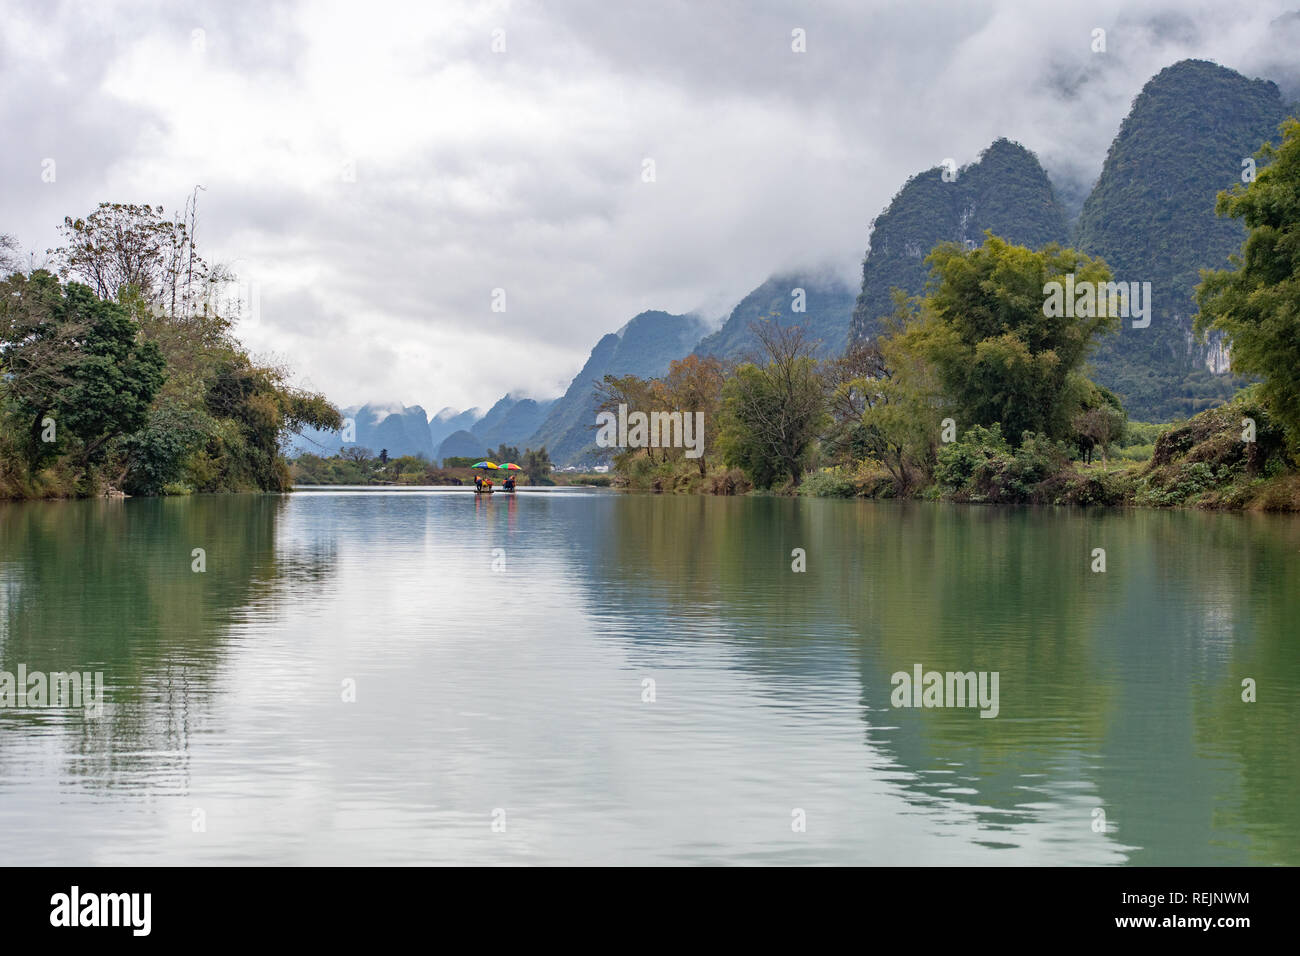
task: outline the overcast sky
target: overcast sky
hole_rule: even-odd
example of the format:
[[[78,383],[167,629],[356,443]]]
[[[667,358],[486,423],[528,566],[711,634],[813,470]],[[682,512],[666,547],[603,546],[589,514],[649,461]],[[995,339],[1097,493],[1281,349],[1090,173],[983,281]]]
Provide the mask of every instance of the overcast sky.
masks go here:
[[[772,272],[827,265],[856,285],[871,223],[910,174],[951,158],[964,165],[1000,135],[1034,149],[1057,183],[1078,191],[1094,181],[1117,127],[1146,80],[1164,66],[1191,55],[1276,81],[1294,98],[1296,34],[1283,41],[1269,23],[1300,3],[968,0],[941,3],[793,2],[410,2],[18,3],[0,0],[0,228],[34,250],[53,246],[64,215],[86,215],[102,200],[178,206],[201,183],[199,245],[211,261],[226,262],[261,292],[260,322],[239,331],[253,352],[291,364],[298,379],[344,405],[374,399],[438,407],[486,405],[510,390],[545,398],[562,392],[598,338],[646,308],[721,314]],[[493,289],[505,289],[506,313],[491,312]],[[1096,28],[1106,30],[1104,54],[1091,50]],[[806,31],[806,53],[792,50],[795,29]],[[654,161],[655,182],[642,182],[646,158]],[[54,183],[41,180],[47,159],[54,159]]]

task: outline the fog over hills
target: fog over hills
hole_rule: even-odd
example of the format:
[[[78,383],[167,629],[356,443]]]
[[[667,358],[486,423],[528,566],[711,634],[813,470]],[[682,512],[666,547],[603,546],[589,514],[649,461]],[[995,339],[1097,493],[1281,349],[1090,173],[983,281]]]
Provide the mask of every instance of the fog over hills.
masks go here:
[[[24,148],[3,152],[4,228],[37,254],[58,244],[57,225],[105,200],[180,205],[199,183],[203,248],[261,289],[261,319],[237,330],[254,353],[284,355],[313,387],[349,408],[389,397],[430,409],[484,407],[508,393],[543,400],[562,395],[600,337],[645,310],[682,314],[707,301],[710,317],[728,312],[767,277],[829,265],[842,282],[858,286],[869,226],[909,177],[951,158],[965,164],[1003,137],[1036,155],[1071,218],[1098,179],[1116,131],[1146,83],[1168,65],[1194,57],[1277,82],[1287,102],[1297,98],[1296,0],[1212,3],[1177,0],[990,0],[975,4],[748,4],[742,17],[729,3],[609,9],[581,0],[497,6],[399,3],[365,32],[296,0],[276,4],[273,19],[239,0],[153,8],[106,0],[89,13],[74,5],[10,4],[0,44],[0,73],[17,95],[0,100],[0,122]],[[500,26],[512,36],[507,56],[494,56],[487,39]],[[792,16],[808,38],[806,53],[791,50]],[[41,157],[57,161],[57,184],[40,182]],[[491,312],[492,289],[508,293],[508,312]],[[207,39],[200,53],[188,39],[200,23]],[[647,157],[657,162],[655,182],[640,179]],[[56,61],[66,73],[53,83],[47,65]]]

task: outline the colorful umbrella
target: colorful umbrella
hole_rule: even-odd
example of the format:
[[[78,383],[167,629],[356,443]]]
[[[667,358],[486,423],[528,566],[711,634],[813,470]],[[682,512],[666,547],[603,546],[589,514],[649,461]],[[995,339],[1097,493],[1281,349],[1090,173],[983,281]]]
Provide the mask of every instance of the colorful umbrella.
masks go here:
[[[504,470],[515,471],[522,470],[521,466],[514,463],[506,463],[498,467]]]
[[[481,461],[471,466],[472,468],[494,469],[499,469],[500,466],[490,461]]]

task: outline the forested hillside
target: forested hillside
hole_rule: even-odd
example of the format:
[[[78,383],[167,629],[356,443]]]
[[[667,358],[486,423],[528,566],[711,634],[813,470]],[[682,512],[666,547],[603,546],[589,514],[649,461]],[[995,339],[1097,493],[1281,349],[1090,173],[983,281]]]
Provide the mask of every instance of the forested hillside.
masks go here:
[[[1047,176],[1034,155],[1018,144],[999,138],[976,161],[955,171],[937,167],[912,176],[872,225],[868,252],[864,260],[862,286],[851,321],[854,339],[871,338],[880,331],[879,318],[893,313],[891,289],[900,288],[912,296],[921,293],[929,272],[923,259],[942,241],[983,243],[985,229],[1011,242],[1036,249],[1050,242],[1066,242],[1066,217]]]
[[[1105,259],[1117,280],[1152,282],[1151,327],[1136,329],[1127,323],[1102,346],[1095,360],[1098,381],[1118,393],[1132,416],[1144,420],[1172,420],[1225,401],[1242,383],[1220,373],[1227,365],[1216,339],[1204,345],[1193,340],[1194,292],[1201,269],[1226,267],[1228,256],[1239,248],[1246,233],[1240,222],[1215,216],[1215,196],[1250,174],[1250,160],[1264,142],[1277,139],[1279,125],[1287,112],[1277,86],[1204,61],[1186,60],[1166,68],[1149,81],[1134,102],[1111,147],[1098,180],[1081,213],[1074,242],[1084,252]]]
[[[833,276],[792,273],[772,276],[738,303],[720,329],[704,338],[695,348],[694,354],[701,357],[713,357],[728,361],[740,360],[759,351],[761,346],[753,332],[753,323],[777,315],[784,324],[799,324],[811,339],[819,342],[815,353],[824,358],[840,355],[846,348],[855,299],[855,292]]]

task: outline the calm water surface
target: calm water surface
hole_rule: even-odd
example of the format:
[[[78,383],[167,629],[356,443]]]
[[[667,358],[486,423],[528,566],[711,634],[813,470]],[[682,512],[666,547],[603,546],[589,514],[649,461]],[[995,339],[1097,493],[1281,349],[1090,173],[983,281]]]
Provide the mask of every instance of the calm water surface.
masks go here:
[[[106,715],[95,721],[76,709],[0,709],[0,854],[50,864],[431,863],[1300,864],[1300,564],[1300,522],[1289,518],[755,498],[661,497],[570,491],[478,498],[459,489],[0,505],[0,670],[104,671]],[[1001,711],[891,708],[891,673],[924,669],[998,671]],[[807,572],[791,572],[792,549],[806,549]],[[1243,678],[1257,681],[1257,703],[1241,701]],[[1107,572],[1089,571],[1096,547],[1106,549]],[[205,549],[206,572],[192,572],[193,548]]]

